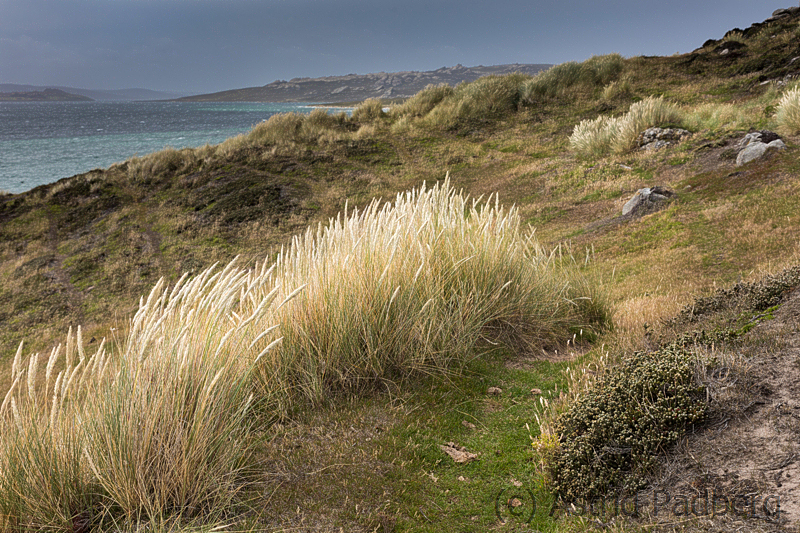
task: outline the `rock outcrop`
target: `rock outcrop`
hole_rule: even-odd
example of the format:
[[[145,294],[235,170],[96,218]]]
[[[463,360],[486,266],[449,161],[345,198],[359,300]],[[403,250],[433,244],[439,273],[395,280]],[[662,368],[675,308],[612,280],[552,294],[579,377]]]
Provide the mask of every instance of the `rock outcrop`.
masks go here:
[[[317,78],[295,78],[291,80],[278,80],[262,87],[254,87],[193,96],[179,99],[185,101],[241,101],[264,102],[358,102],[371,98],[399,98],[412,96],[429,85],[445,84],[454,86],[462,82],[471,82],[483,76],[508,74],[518,72],[533,75],[551,66],[543,64],[510,64],[506,65],[467,67],[458,65],[425,72],[407,72],[355,74]]]
[[[767,130],[763,130],[747,134],[737,145],[739,149],[736,161],[736,166],[741,166],[764,156],[770,149],[785,149],[786,145],[776,133]]]
[[[679,142],[691,135],[691,132],[678,128],[665,128],[651,127],[640,134],[637,140],[637,143],[641,150],[645,150],[650,151],[659,149]]]
[[[675,193],[667,188],[659,186],[649,188],[644,188],[637,191],[632,198],[627,201],[624,205],[622,211],[622,216],[640,216],[654,211],[662,207]]]

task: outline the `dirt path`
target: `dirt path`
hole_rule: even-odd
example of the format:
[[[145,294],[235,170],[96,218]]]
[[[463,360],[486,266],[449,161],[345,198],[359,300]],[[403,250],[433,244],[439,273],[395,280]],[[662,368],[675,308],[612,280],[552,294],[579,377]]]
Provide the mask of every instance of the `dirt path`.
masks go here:
[[[723,388],[738,389],[732,396],[738,405],[729,415],[718,416],[710,426],[689,437],[664,466],[654,492],[649,494],[645,505],[650,521],[661,524],[661,529],[679,531],[797,531],[800,526],[800,287],[786,297],[771,319],[764,320],[743,336],[732,354],[745,363],[746,372],[739,378],[718,375],[723,386],[715,391],[724,394]],[[653,514],[654,496],[660,504],[660,513]]]

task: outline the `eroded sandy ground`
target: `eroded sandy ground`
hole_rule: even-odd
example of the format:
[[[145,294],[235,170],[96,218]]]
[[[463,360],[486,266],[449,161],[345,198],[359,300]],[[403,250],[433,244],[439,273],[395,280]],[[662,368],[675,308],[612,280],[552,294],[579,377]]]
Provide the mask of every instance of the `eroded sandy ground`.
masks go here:
[[[653,489],[641,499],[647,523],[658,524],[661,531],[800,531],[800,287],[786,296],[772,319],[764,320],[742,337],[734,346],[721,349],[719,357],[724,361],[739,360],[738,364],[723,365],[709,375],[711,394],[726,397],[715,412],[709,425],[689,436],[665,462]]]

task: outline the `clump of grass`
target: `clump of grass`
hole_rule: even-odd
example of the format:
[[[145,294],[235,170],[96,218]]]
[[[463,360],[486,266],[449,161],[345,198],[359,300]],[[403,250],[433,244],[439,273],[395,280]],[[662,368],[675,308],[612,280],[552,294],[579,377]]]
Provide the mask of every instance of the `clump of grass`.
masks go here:
[[[255,361],[279,341],[269,337],[268,313],[279,292],[270,286],[273,270],[246,271],[230,264],[219,273],[212,267],[191,280],[185,276],[169,290],[162,279],[140,305],[117,357],[108,356],[102,344],[94,356],[86,357],[80,332],[67,337],[66,359],[60,360],[61,348],[54,350],[47,363],[43,387],[38,378],[38,354],[25,365],[20,362],[21,346],[12,369],[14,381],[0,409],[0,529],[86,529],[107,521],[135,523],[141,520],[160,522],[171,517],[214,517],[227,508],[242,486],[242,474],[253,444],[248,438],[251,420],[246,417],[253,404],[249,373]],[[54,369],[61,364],[65,368],[55,376]]]
[[[423,120],[427,125],[437,128],[452,129],[464,124],[494,118],[513,111],[517,109],[520,99],[520,84],[529,77],[519,72],[502,76],[492,75],[483,77],[473,82],[459,84],[453,91],[452,95],[443,98],[441,102],[432,109]]]
[[[305,289],[297,298],[274,315],[285,341],[263,359],[257,370],[260,384],[277,414],[299,400],[316,403],[339,391],[356,391],[419,374],[455,372],[473,356],[481,341],[504,344],[520,352],[534,352],[544,345],[557,345],[582,332],[586,335],[608,326],[607,310],[596,289],[567,258],[545,251],[522,225],[516,208],[505,210],[494,196],[485,201],[472,200],[453,190],[447,180],[431,188],[425,187],[398,195],[394,203],[373,202],[363,210],[339,216],[327,226],[311,229],[293,240],[291,247],[278,256],[275,283],[287,287],[303,284]]]
[[[432,109],[446,98],[454,95],[454,89],[445,83],[438,85],[429,85],[407,100],[400,105],[391,109],[390,114],[393,118],[398,119],[405,117],[419,118],[428,114]]]
[[[217,151],[221,156],[226,157],[237,151],[252,148],[264,149],[270,147],[288,148],[338,140],[347,136],[348,132],[348,118],[345,113],[329,114],[325,109],[316,109],[307,115],[296,113],[284,113],[273,115],[269,119],[258,124],[249,132],[228,139],[219,145]]]
[[[196,150],[191,148],[186,148],[179,150],[168,147],[163,150],[141,157],[134,157],[128,160],[127,172],[129,179],[136,181],[148,179],[170,173],[182,172],[192,167],[197,161]]]
[[[359,123],[368,122],[372,122],[386,117],[386,113],[383,110],[383,105],[381,101],[377,99],[368,99],[362,103],[362,104],[355,108],[352,114],[352,120]]]
[[[733,42],[745,44],[746,43],[746,39],[742,31],[733,30],[726,33],[723,39],[723,42]]]
[[[611,150],[619,133],[619,123],[622,119],[600,115],[597,119],[592,120],[588,119],[583,121],[576,125],[569,140],[571,149],[580,155],[587,157],[592,156],[600,156],[607,155]]]
[[[780,129],[787,134],[796,134],[800,133],[800,86],[793,87],[793,89],[786,91],[779,101],[775,117],[775,121]]]
[[[574,87],[588,88],[603,87],[615,81],[624,68],[624,59],[617,53],[593,57],[581,63],[575,62],[568,62],[554,66],[547,70],[538,74],[523,84],[520,90],[523,101],[527,103],[534,103],[537,98],[548,97],[554,97],[565,94],[566,91]]]
[[[154,519],[179,510],[185,516],[213,513],[227,507],[238,490],[240,470],[249,452],[247,440],[249,424],[245,417],[252,404],[249,385],[249,370],[258,353],[259,338],[273,329],[266,325],[266,312],[275,300],[278,291],[269,290],[256,297],[254,293],[272,278],[269,271],[254,274],[230,264],[219,273],[209,269],[189,281],[185,275],[171,290],[161,280],[140,304],[119,359],[114,380],[100,390],[84,417],[89,446],[86,455],[96,481],[128,520],[142,515]]]
[[[629,97],[632,93],[632,88],[630,82],[627,80],[616,80],[618,81],[613,81],[603,87],[602,96],[603,100],[612,100],[616,98]]]
[[[738,105],[723,103],[716,104],[712,103],[707,103],[699,106],[690,111],[685,115],[683,123],[689,129],[693,131],[701,131],[706,130],[714,133],[747,129],[759,117],[754,117],[745,107]]]
[[[636,140],[641,132],[650,127],[671,125],[681,123],[684,116],[677,106],[666,101],[662,97],[656,98],[650,97],[644,100],[632,104],[628,112],[620,117],[611,117],[601,116],[593,120],[584,120],[575,127],[570,138],[570,148],[581,156],[597,156],[604,155],[609,152],[624,153],[634,148]]]
[[[86,439],[77,401],[94,391],[107,373],[108,363],[103,343],[93,356],[85,355],[80,329],[75,337],[70,329],[65,352],[61,346],[54,348],[46,362],[43,386],[38,353],[24,363],[21,358],[23,347],[21,343],[14,359],[11,374],[12,383],[0,407],[0,530],[9,531],[44,529],[71,531],[78,522],[91,522],[100,499],[99,487],[93,481],[83,455]],[[63,368],[56,373],[56,366]]]

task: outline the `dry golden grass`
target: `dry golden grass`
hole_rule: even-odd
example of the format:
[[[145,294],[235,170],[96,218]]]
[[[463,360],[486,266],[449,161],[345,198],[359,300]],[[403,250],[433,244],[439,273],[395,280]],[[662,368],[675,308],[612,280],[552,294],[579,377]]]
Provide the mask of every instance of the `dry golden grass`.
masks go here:
[[[800,133],[800,87],[795,87],[785,92],[778,104],[775,120],[779,128],[784,132],[791,135]]]
[[[611,151],[618,154],[625,153],[634,148],[637,137],[646,129],[653,126],[663,126],[681,123],[683,119],[683,113],[674,105],[661,98],[650,97],[644,100],[632,104],[628,112],[620,117],[613,117],[601,116],[593,120],[584,120],[576,126],[570,138],[570,146],[575,152],[584,156],[596,156],[603,155]]]
[[[372,122],[386,117],[386,114],[383,109],[383,105],[381,101],[377,99],[368,99],[360,105],[356,107],[352,114],[352,119],[356,122],[361,123],[368,122]]]
[[[39,380],[39,355],[22,362],[22,344],[12,366],[13,381],[0,408],[0,530],[51,528],[70,531],[77,521],[91,527],[110,522],[134,524],[142,520],[159,521],[168,516],[213,518],[229,506],[242,486],[241,472],[251,452],[248,435],[253,418],[247,418],[253,402],[249,371],[258,359],[278,343],[279,339],[264,340],[272,330],[266,317],[279,291],[264,289],[272,280],[272,270],[247,271],[230,264],[218,273],[211,267],[190,280],[185,276],[170,288],[161,280],[141,303],[124,342],[117,342],[107,353],[104,340],[94,355],[86,356],[80,328],[67,336],[66,349],[54,348],[47,362],[44,380]]]
[[[390,111],[391,118],[402,119],[405,117],[416,118],[422,117],[426,115],[441,102],[454,94],[454,89],[446,84],[440,85],[430,85],[398,106],[393,107]]]
[[[167,173],[184,172],[189,168],[197,163],[199,154],[208,154],[208,148],[195,149],[189,148],[179,150],[169,147],[161,151],[157,152],[141,157],[135,157],[128,160],[128,168],[127,170],[129,178],[134,181],[158,176]]]
[[[574,88],[585,90],[606,86],[615,81],[624,68],[624,60],[618,53],[598,56],[593,56],[582,63],[568,62],[554,66],[524,82],[520,88],[521,98],[525,103],[534,104],[538,98],[562,96]]]
[[[480,203],[454,191],[448,181],[398,195],[394,203],[372,202],[366,209],[345,214],[294,239],[290,248],[278,256],[275,284],[282,287],[304,286],[303,292],[273,316],[285,340],[258,367],[260,387],[279,415],[299,398],[318,403],[333,391],[355,390],[421,373],[449,373],[465,363],[481,337],[528,354],[544,344],[563,344],[573,333],[598,331],[607,325],[603,299],[567,256],[546,252],[522,226],[516,208],[505,210],[494,196]]]

